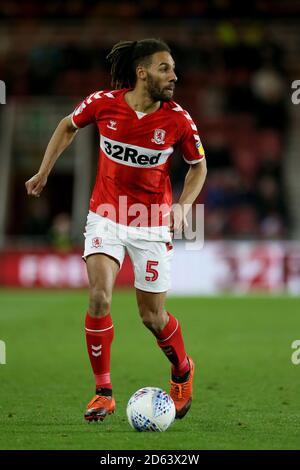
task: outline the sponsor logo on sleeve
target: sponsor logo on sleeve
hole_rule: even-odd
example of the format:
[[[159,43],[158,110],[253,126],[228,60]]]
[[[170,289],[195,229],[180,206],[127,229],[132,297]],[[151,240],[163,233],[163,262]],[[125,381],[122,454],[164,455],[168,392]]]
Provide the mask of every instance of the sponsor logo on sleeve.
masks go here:
[[[196,147],[198,151],[199,155],[202,155],[200,156],[204,155],[205,151],[204,153],[204,149],[202,145],[201,141],[199,141],[196,143]]]

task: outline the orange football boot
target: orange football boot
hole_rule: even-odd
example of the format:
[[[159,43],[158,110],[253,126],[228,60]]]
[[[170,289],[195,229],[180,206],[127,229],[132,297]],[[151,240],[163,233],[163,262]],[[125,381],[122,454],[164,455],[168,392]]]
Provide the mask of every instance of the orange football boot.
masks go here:
[[[103,421],[106,416],[111,414],[115,412],[116,405],[114,397],[108,396],[99,395],[95,395],[92,400],[88,403],[86,413],[85,411],[84,417],[88,422],[95,421]]]
[[[189,357],[188,357],[190,368],[189,376],[187,381],[182,383],[178,383],[171,380],[170,382],[171,386],[170,395],[174,402],[176,410],[176,419],[180,419],[184,417],[190,408],[192,401],[192,385],[194,373],[195,366],[193,360]]]

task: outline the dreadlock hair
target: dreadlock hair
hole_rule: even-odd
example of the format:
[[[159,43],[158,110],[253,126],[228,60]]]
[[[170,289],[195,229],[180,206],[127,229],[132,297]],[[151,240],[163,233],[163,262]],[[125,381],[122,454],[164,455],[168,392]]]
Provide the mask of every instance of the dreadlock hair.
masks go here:
[[[135,86],[136,80],[136,66],[142,63],[144,66],[150,65],[151,55],[157,52],[165,51],[171,53],[169,46],[163,40],[152,38],[144,39],[138,41],[121,41],[114,45],[111,51],[106,58],[111,62],[111,75],[112,79],[111,84],[114,89],[131,88]]]

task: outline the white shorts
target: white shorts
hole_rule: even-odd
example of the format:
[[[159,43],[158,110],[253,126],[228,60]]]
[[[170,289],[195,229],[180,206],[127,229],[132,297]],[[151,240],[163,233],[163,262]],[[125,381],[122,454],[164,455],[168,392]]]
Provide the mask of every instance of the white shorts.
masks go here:
[[[171,236],[167,227],[128,227],[114,222],[109,219],[90,211],[87,218],[87,222],[84,235],[85,237],[85,245],[83,259],[86,259],[89,255],[99,253],[107,254],[117,260],[121,268],[125,256],[126,250],[131,259],[134,269],[135,281],[134,286],[140,290],[156,293],[167,291],[170,287],[171,262],[173,253],[173,248]]]

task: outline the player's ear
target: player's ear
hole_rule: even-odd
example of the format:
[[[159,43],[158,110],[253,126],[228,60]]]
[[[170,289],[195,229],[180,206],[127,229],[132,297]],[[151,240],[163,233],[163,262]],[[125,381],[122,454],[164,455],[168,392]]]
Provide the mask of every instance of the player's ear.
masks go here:
[[[145,67],[141,66],[143,65],[138,65],[136,69],[136,73],[137,77],[138,78],[144,81],[145,80],[146,80],[147,75]]]

